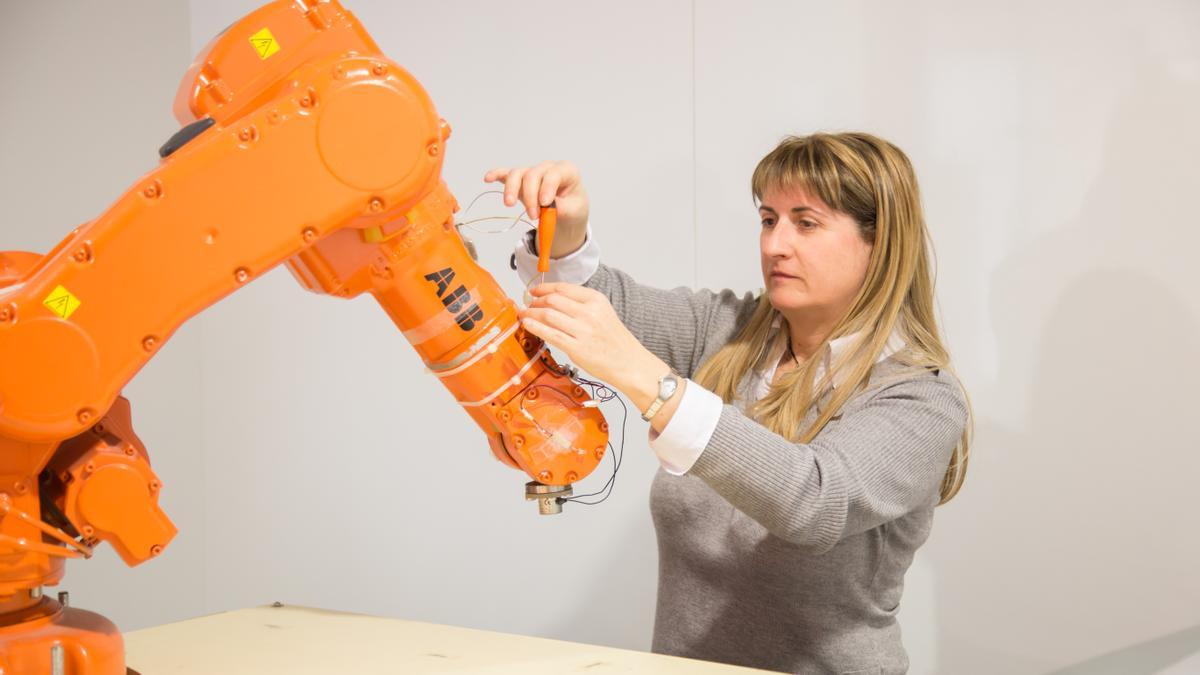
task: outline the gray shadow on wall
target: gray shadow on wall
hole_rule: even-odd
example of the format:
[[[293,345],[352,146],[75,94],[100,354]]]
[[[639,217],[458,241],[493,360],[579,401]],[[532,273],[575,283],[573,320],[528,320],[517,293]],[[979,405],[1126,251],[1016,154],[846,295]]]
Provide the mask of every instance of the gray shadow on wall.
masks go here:
[[[1200,379],[1199,278],[1183,261],[1200,246],[1200,229],[1192,201],[1200,186],[1194,158],[1200,155],[1195,86],[1144,62],[1112,118],[1101,171],[1084,201],[1078,218],[1007,258],[994,274],[990,304],[1000,352],[998,379],[975,400],[1028,401],[1030,407],[1006,421],[977,406],[977,436],[971,471],[961,497],[939,513],[939,525],[927,549],[936,578],[939,672],[1006,675],[1044,673],[1076,663],[1060,673],[1145,673],[1200,647],[1200,629],[1191,628],[1200,599],[1199,506],[1193,497],[1200,482],[1200,451],[1195,388]]]
[[[1195,626],[1162,637],[1109,653],[1063,669],[1054,671],[1051,675],[1153,675],[1178,663],[1189,656],[1200,652],[1200,626]],[[1197,671],[1184,670],[1179,673]]]

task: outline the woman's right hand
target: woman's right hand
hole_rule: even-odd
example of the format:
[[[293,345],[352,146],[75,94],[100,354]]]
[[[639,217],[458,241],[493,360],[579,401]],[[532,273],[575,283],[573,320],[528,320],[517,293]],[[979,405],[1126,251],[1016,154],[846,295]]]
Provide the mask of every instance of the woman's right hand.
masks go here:
[[[521,201],[529,218],[536,221],[540,212],[540,207],[555,204],[557,211],[557,228],[551,248],[551,257],[558,258],[572,253],[584,244],[588,220],[589,202],[576,166],[566,161],[547,161],[533,167],[495,168],[486,173],[484,179],[485,183],[504,182],[504,202],[506,206],[512,206]]]

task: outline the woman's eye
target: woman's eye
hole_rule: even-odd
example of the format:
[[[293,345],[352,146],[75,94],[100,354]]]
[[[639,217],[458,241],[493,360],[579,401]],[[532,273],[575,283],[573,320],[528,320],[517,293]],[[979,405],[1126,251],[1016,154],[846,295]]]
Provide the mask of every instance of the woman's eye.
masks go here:
[[[769,218],[765,218],[761,220],[762,227],[768,227],[773,226],[775,221]]]
[[[813,221],[809,220],[801,220],[798,224],[799,228],[803,230],[808,230],[815,229],[819,226]]]

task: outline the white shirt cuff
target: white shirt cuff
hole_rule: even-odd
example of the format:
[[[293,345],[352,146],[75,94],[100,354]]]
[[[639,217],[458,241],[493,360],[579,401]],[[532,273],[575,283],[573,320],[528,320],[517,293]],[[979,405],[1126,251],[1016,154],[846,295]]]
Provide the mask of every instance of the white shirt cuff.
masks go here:
[[[549,271],[545,275],[545,282],[561,282],[581,285],[588,281],[598,270],[600,262],[600,250],[592,235],[589,224],[586,232],[585,241],[579,249],[561,258],[551,258]],[[524,236],[516,245],[514,251],[514,260],[518,274],[523,283],[527,285],[540,274],[537,270],[538,256],[527,248]]]
[[[691,468],[703,452],[713,434],[721,416],[724,404],[720,397],[689,379],[686,384],[680,401],[671,419],[660,434],[651,427],[649,434],[649,445],[656,454],[664,470],[673,475],[683,475]]]

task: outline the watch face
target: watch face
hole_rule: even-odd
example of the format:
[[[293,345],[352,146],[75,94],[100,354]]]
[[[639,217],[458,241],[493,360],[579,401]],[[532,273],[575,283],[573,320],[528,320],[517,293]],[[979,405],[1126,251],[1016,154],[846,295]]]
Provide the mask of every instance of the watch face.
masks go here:
[[[666,399],[673,395],[678,386],[678,381],[675,376],[669,375],[662,380],[660,387],[659,398]]]

